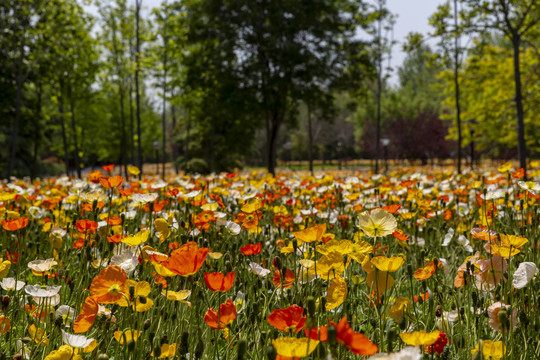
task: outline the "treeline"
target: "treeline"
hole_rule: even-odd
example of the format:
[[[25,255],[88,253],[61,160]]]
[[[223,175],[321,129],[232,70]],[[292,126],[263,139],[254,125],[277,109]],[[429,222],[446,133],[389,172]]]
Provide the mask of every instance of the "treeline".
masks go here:
[[[385,157],[408,160],[458,157],[497,157],[538,156],[540,149],[540,111],[539,31],[540,11],[535,0],[455,0],[441,6],[430,19],[438,45],[431,49],[420,36],[412,33],[406,46],[407,60],[396,70],[388,66],[394,42],[390,36],[395,17],[382,0],[320,0],[310,1],[236,0],[232,1],[204,0],[165,1],[148,15],[143,0],[114,0],[82,4],[76,0],[16,0],[0,3],[0,177],[67,173],[79,176],[84,168],[111,162],[119,164],[127,176],[128,163],[141,167],[144,162],[174,162],[176,169],[201,172],[230,170],[247,165],[267,167],[270,172],[275,171],[276,159],[291,160],[374,158],[378,162]],[[389,84],[391,71],[398,71],[399,84]]]

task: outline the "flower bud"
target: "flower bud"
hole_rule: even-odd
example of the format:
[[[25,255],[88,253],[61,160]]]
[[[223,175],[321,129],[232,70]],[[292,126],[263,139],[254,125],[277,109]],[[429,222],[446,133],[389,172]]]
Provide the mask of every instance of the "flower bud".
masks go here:
[[[157,344],[154,348],[153,352],[153,356],[157,358],[159,358],[161,355],[161,347],[158,345]]]
[[[266,353],[268,360],[275,360],[277,356],[277,352],[275,348],[271,345],[270,344],[267,348]]]
[[[313,317],[315,315],[316,309],[316,302],[314,297],[313,296],[309,296],[307,299],[307,308],[309,316]]]
[[[127,344],[127,348],[130,352],[134,351],[136,344],[134,340],[130,340]]]
[[[201,359],[204,351],[204,344],[202,340],[199,340],[198,344],[197,345],[194,353],[195,359]]]
[[[273,265],[278,269],[282,269],[282,265],[281,258],[279,256],[275,256],[277,257],[274,257],[273,261]]]
[[[247,344],[245,340],[240,340],[238,344],[238,347],[237,360],[243,360],[247,349]]]

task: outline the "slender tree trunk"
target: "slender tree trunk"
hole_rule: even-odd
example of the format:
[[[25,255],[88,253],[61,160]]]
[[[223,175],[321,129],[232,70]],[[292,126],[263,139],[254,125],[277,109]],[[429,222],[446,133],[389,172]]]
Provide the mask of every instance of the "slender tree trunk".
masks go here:
[[[138,164],[140,171],[139,176],[139,180],[141,180],[143,172],[142,142],[141,128],[140,109],[140,94],[139,83],[140,61],[140,35],[139,33],[140,9],[142,5],[142,0],[136,0],[136,15],[135,19],[136,23],[136,39],[135,60],[136,64],[135,71],[135,80],[136,102],[136,109],[137,131],[137,140]]]
[[[277,114],[275,114],[270,122],[270,131],[268,139],[268,146],[267,153],[268,157],[267,161],[268,167],[268,172],[275,176],[276,160],[276,145],[279,129],[280,124],[281,122]]]
[[[462,139],[460,105],[460,100],[459,77],[459,38],[457,30],[458,30],[457,4],[457,0],[454,0],[454,24],[456,33],[454,40],[455,40],[454,47],[454,76],[455,94],[456,116],[456,124],[458,132],[457,155],[457,170],[458,174],[461,174],[462,150]]]
[[[526,149],[524,134],[524,119],[521,78],[520,69],[520,49],[521,37],[517,32],[512,35],[513,52],[515,95],[517,118],[517,127],[518,153],[520,165],[525,171],[525,178],[527,178]]]
[[[378,40],[377,79],[377,91],[376,96],[377,100],[376,121],[376,133],[375,162],[375,171],[376,175],[379,171],[380,145],[381,121],[381,106],[382,84],[382,40],[381,42],[382,34],[382,20],[383,19],[379,18],[378,23]],[[379,1],[379,11],[382,12],[383,2]]]
[[[64,157],[66,172],[67,177],[70,175],[69,170],[69,151],[66,133],[65,121],[64,112],[64,89],[63,82],[64,81],[60,80],[60,84],[59,109],[59,113],[61,125],[63,145],[64,151]]]
[[[187,127],[186,131],[185,148],[185,158],[186,168],[187,170],[187,165],[190,159],[189,156],[190,156],[189,151],[189,142],[191,122],[190,113],[188,110],[187,115]]]
[[[124,104],[124,88],[121,86],[119,90],[120,100],[120,107],[121,129],[121,150],[120,148],[121,155],[120,157],[121,165],[124,169],[124,176],[128,179],[127,163],[126,158],[126,132],[125,127]]]
[[[313,146],[313,140],[312,125],[311,110],[309,102],[307,105],[308,123],[308,141],[309,139],[308,146],[308,150],[309,170],[310,172],[313,176],[313,156],[312,152]]]
[[[70,100],[71,123],[71,128],[72,126],[74,144],[75,152],[74,156],[75,166],[78,178],[81,178],[81,171],[79,157],[79,152],[77,132],[76,126],[75,113],[75,102],[74,97],[72,93],[71,85],[69,85],[68,89]]]
[[[176,160],[177,158],[177,149],[175,141],[176,129],[177,123],[176,114],[176,110],[174,105],[171,105],[172,128],[171,135],[171,144],[173,161],[175,172],[175,174],[178,174],[179,170],[178,165]]]
[[[42,83],[40,78],[38,78],[38,82],[37,87],[38,94],[36,110],[35,117],[34,122],[35,120],[34,139],[32,160],[32,164],[30,170],[30,176],[32,180],[35,178],[37,171],[37,162],[41,140],[41,129],[39,121],[41,117],[42,111]]]
[[[130,126],[130,154],[131,162],[132,164],[136,164],[135,155],[135,151],[134,130],[134,120],[133,101],[133,97],[132,99],[133,91],[131,85],[130,85],[128,90],[129,94],[129,98]]]
[[[164,40],[164,56],[163,63],[164,67],[163,72],[163,98],[162,121],[162,178],[165,179],[165,174],[166,152],[166,95],[167,87],[166,89],[167,79],[167,42],[168,41]]]
[[[20,43],[19,52],[19,58],[17,62],[16,85],[15,112],[15,118],[12,127],[11,138],[10,153],[8,167],[8,180],[14,173],[18,143],[18,135],[21,112],[22,102],[23,73],[24,60],[25,54],[25,31],[23,30]]]

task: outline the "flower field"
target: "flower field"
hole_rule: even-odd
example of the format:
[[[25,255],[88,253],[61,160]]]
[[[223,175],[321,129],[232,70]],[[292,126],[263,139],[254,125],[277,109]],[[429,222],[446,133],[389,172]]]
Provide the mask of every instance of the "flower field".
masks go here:
[[[507,163],[497,168],[457,175],[452,169],[436,170],[404,168],[381,175],[353,171],[301,172],[281,172],[275,177],[259,171],[204,176],[170,175],[165,180],[149,177],[124,179],[112,165],[90,173],[85,179],[49,178],[32,182],[20,180],[0,184],[0,293],[2,302],[0,314],[0,359],[243,359],[527,359],[539,359],[540,312],[538,262],[540,184],[524,180],[524,172]],[[534,161],[527,173],[535,180],[540,174]],[[139,170],[131,166],[133,176]]]

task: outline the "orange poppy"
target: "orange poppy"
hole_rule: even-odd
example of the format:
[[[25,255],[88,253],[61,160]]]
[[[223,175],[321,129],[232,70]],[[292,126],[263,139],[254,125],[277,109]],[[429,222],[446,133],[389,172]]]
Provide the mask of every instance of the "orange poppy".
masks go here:
[[[15,264],[18,262],[19,258],[19,253],[15,251],[10,252],[9,250],[6,250],[6,257],[11,263]]]
[[[292,332],[296,333],[302,330],[304,326],[306,319],[303,308],[297,305],[292,305],[286,308],[274,310],[268,317],[268,323],[279,330],[285,332]]]
[[[85,234],[88,233],[94,233],[96,230],[98,226],[97,222],[90,220],[86,219],[83,219],[76,222],[76,226],[78,231]]]
[[[237,312],[236,307],[232,300],[228,299],[225,303],[221,304],[219,310],[219,315],[212,307],[205,313],[204,320],[207,324],[209,326],[214,329],[224,329],[235,320],[237,316]],[[217,324],[219,320],[219,325]]]
[[[106,188],[116,188],[120,186],[123,182],[124,181],[124,177],[120,176],[113,176],[111,177],[102,177],[98,180],[102,186]]]
[[[235,279],[235,271],[229,272],[226,276],[222,273],[218,272],[210,273],[204,273],[204,279],[205,283],[210,290],[216,292],[216,291],[221,292],[225,292],[231,289]]]
[[[127,189],[118,189],[118,190],[122,196],[131,196],[133,193],[133,188],[129,188]]]
[[[2,223],[2,227],[6,230],[10,231],[14,231],[19,230],[26,227],[28,223],[28,217],[20,217],[22,218],[3,220]]]
[[[262,243],[257,243],[259,244],[249,244],[245,246],[240,248],[240,250],[244,255],[248,256],[252,255],[256,255],[260,253],[262,249]]]
[[[0,315],[0,333],[1,335],[5,335],[11,328],[11,322],[9,318],[8,318],[4,315]]]
[[[122,239],[122,235],[120,234],[115,234],[117,235],[107,236],[107,241],[111,243],[120,243]]]
[[[237,219],[241,222],[242,222],[244,228],[247,229],[255,227],[258,225],[258,221],[261,216],[262,218],[262,214],[261,212],[257,210],[257,211],[250,213],[240,212],[237,217]]]
[[[283,281],[283,285],[282,282],[281,271],[279,270],[275,270],[273,278],[273,282],[276,287],[281,287],[282,285],[284,289],[292,287],[293,283],[295,279],[295,273],[288,269],[285,269],[285,275]]]
[[[428,279],[433,275],[436,269],[436,265],[435,265],[434,261],[430,261],[422,268],[417,269],[413,275],[416,279],[420,281]],[[440,261],[439,264],[441,264]]]
[[[396,214],[401,207],[401,204],[394,204],[390,205],[379,207],[380,208],[392,214]],[[374,210],[378,208],[375,208],[371,210]]]
[[[394,231],[392,234],[397,240],[402,241],[409,241],[409,237],[403,231],[398,229],[399,230]]]
[[[122,218],[118,216],[115,216],[111,217],[107,217],[106,222],[107,220],[108,225],[113,226],[120,225],[122,222]]]
[[[113,164],[109,164],[107,165],[103,165],[102,168],[104,171],[111,172],[114,168],[115,165]]]
[[[91,328],[95,321],[98,312],[99,306],[97,301],[92,297],[88,296],[85,300],[82,311],[78,316],[75,321],[73,327],[74,333],[82,333],[87,331]]]
[[[174,250],[168,260],[162,263],[162,265],[174,273],[185,277],[193,275],[199,271],[203,264],[209,251],[211,251],[207,248],[199,248],[196,242],[188,242],[175,250]]]
[[[103,269],[98,276],[94,278],[90,287],[90,291],[92,295],[97,301],[98,303],[109,304],[115,303],[124,297],[128,292],[126,286],[127,277],[125,272],[121,267],[114,265],[110,265]]]
[[[413,300],[416,302],[422,301],[423,302],[424,302],[429,299],[429,292],[424,293],[426,294],[422,294],[413,296]]]
[[[337,337],[336,335],[337,340],[340,344],[344,344],[351,352],[357,355],[372,355],[378,352],[378,347],[373,343],[363,334],[354,332],[353,330],[347,322],[347,318],[348,317],[344,316],[336,326]]]
[[[523,168],[519,168],[516,172],[511,173],[512,178],[518,179],[524,177],[525,173],[525,172]]]
[[[312,242],[319,241],[326,232],[327,224],[323,222],[323,224],[313,226],[297,232],[293,232],[293,235],[299,240],[303,242],[311,243]]]
[[[99,179],[103,176],[102,172],[100,170],[96,170],[88,173],[88,180],[92,182],[93,183],[97,184],[99,183]]]

